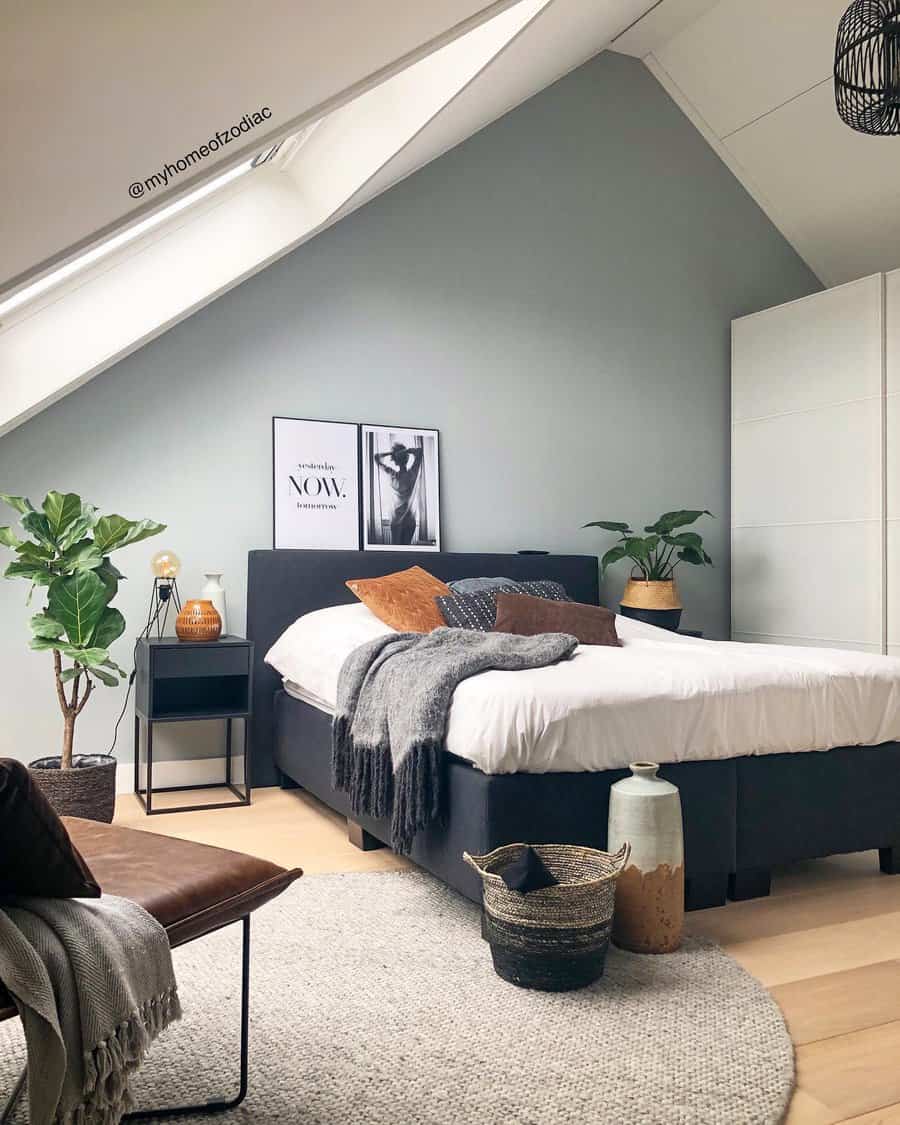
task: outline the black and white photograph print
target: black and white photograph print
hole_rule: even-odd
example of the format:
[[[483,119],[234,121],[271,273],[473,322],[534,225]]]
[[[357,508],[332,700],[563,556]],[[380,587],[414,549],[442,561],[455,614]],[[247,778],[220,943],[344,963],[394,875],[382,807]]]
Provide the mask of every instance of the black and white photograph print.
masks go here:
[[[363,545],[367,550],[440,550],[439,431],[385,426],[363,425],[361,429],[363,480]]]
[[[275,548],[360,549],[359,445],[359,428],[357,424],[282,417],[274,417],[273,422],[273,544]]]

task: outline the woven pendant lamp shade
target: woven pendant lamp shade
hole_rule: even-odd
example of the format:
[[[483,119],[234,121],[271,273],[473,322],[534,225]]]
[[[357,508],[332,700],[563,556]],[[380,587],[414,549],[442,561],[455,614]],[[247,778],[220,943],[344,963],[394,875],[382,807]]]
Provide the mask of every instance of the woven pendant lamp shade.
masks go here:
[[[834,72],[836,102],[839,116],[855,130],[872,135],[900,135],[900,0],[854,0],[840,21],[836,46]]]

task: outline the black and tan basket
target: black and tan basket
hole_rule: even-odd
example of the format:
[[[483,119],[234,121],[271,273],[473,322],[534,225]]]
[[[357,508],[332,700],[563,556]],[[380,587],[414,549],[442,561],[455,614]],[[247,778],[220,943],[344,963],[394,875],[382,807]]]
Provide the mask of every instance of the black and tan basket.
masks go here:
[[[631,852],[627,843],[614,855],[586,847],[563,845],[533,845],[535,851],[559,883],[524,894],[507,887],[500,874],[528,845],[514,844],[501,847],[484,856],[463,855],[464,860],[481,875],[483,887],[482,936],[489,942],[495,970],[500,977],[521,987],[550,991],[566,991],[584,987],[602,976],[612,926],[616,882]]]

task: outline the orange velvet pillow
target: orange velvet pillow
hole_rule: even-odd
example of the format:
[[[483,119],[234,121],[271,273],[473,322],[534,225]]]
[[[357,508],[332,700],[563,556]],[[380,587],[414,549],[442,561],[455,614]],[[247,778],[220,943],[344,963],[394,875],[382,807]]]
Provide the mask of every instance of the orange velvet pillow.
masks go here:
[[[400,631],[426,633],[445,624],[435,602],[435,597],[452,594],[450,587],[420,567],[415,565],[409,569],[377,578],[350,580],[346,582],[347,587],[384,623]]]

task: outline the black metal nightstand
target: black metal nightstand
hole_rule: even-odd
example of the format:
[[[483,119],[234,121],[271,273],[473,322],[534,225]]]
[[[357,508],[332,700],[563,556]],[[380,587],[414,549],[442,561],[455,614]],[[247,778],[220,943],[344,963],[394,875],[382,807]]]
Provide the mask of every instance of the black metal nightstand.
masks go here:
[[[148,815],[250,805],[251,798],[251,770],[247,735],[252,696],[253,642],[229,635],[212,642],[181,641],[174,637],[140,638],[136,650],[136,680],[134,746],[135,765],[134,791]],[[228,788],[237,799],[233,801],[163,808],[153,808],[153,726],[161,722],[182,722],[196,720],[225,720],[225,777],[223,783],[158,787],[155,793],[221,788]],[[244,776],[243,793],[234,783],[232,775],[232,726],[234,718],[242,720]],[[141,720],[146,723],[146,788],[141,787]]]

